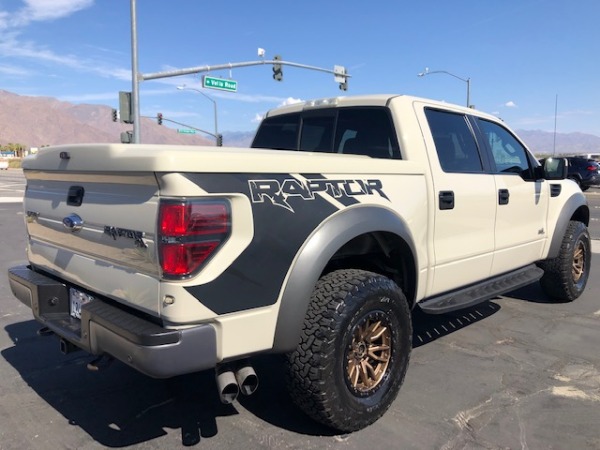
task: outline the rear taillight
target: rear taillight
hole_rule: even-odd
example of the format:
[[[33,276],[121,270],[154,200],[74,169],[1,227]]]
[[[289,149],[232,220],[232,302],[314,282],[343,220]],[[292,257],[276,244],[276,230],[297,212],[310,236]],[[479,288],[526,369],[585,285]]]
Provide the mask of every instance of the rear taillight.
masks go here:
[[[596,171],[598,170],[598,166],[591,164],[586,167],[586,169],[589,171]]]
[[[198,272],[202,265],[210,258],[229,236],[231,227],[231,218],[229,204],[223,201],[202,201],[192,200],[180,201],[162,200],[160,205],[158,229],[159,233],[159,257],[164,278],[179,279],[186,278]]]

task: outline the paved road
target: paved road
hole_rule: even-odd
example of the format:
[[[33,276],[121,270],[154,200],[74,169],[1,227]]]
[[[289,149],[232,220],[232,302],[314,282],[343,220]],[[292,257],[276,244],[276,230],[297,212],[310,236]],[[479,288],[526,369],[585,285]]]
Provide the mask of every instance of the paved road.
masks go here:
[[[4,190],[0,195],[0,328],[0,450],[65,448],[94,449],[109,447],[152,449],[191,447],[225,449],[237,448],[336,449],[393,448],[404,449],[565,449],[599,449],[600,445],[600,267],[594,262],[589,287],[582,297],[573,303],[551,304],[536,284],[461,312],[433,317],[414,310],[414,349],[406,380],[399,396],[388,413],[372,427],[350,435],[337,435],[311,422],[292,406],[282,383],[281,360],[263,356],[256,365],[261,384],[256,394],[226,407],[218,402],[213,375],[208,372],[165,380],[152,380],[117,362],[97,374],[85,369],[91,358],[81,352],[63,356],[54,337],[40,337],[30,311],[12,297],[5,278],[6,269],[24,259],[25,240],[21,207],[18,192]],[[20,189],[18,175],[11,181],[1,176],[0,190],[11,184]]]

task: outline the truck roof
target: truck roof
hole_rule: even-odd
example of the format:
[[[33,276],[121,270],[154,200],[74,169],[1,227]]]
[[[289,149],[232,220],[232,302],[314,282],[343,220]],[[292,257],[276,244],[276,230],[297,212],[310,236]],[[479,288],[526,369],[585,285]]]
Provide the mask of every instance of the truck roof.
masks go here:
[[[425,103],[431,106],[436,106],[444,109],[465,112],[482,117],[491,118],[495,120],[499,119],[498,117],[475,109],[446,102],[413,96],[400,94],[375,94],[373,95],[341,96],[336,97],[315,99],[275,108],[267,112],[266,117],[297,112],[308,109],[330,107],[372,106],[387,106],[392,100],[395,103],[407,103],[411,104],[415,102]]]

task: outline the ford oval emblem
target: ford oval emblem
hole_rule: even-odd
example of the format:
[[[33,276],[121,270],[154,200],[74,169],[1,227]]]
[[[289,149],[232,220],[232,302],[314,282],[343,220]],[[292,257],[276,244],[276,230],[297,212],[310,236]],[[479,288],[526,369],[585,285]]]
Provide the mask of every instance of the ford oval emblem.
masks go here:
[[[65,217],[62,221],[63,225],[67,228],[74,232],[82,229],[84,222],[82,218],[76,214],[70,214],[69,216]]]

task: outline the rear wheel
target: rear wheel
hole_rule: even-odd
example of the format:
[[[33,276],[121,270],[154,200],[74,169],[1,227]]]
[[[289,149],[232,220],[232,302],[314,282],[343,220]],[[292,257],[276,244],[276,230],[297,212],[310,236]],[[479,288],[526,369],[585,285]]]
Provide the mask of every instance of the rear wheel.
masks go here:
[[[338,430],[348,432],[364,428],[381,417],[395,399],[404,379],[411,349],[412,327],[409,308],[405,296],[393,281],[381,275],[361,270],[348,269],[332,272],[319,280],[311,298],[298,348],[288,356],[289,368],[288,384],[291,395],[297,405],[313,419]]]
[[[584,223],[576,221],[570,221],[563,239],[558,257],[541,262],[539,266],[544,270],[544,274],[540,281],[542,287],[546,294],[553,299],[561,301],[573,301],[583,293],[589,277],[591,258],[591,246],[589,233]]]

